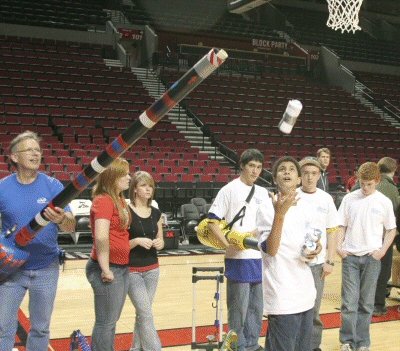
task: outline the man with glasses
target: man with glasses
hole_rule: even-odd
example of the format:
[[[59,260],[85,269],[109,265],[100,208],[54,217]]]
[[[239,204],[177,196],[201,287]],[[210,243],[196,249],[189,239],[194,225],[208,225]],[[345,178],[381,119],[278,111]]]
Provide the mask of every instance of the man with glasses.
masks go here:
[[[59,273],[59,256],[60,252],[57,242],[57,236],[59,229],[68,232],[75,231],[75,220],[68,205],[65,209],[47,207],[43,214],[50,223],[40,231],[37,235],[24,249],[29,253],[29,257],[24,265],[16,272],[0,283],[0,351],[12,351],[18,324],[18,311],[27,290],[29,290],[29,316],[31,325],[26,344],[26,351],[47,351],[49,339],[49,328],[56,292]],[[1,237],[10,232],[10,238],[14,238],[16,233],[28,224],[32,218],[44,208],[63,188],[62,184],[57,180],[39,171],[42,154],[37,133],[25,131],[14,138],[10,144],[10,162],[16,168],[16,172],[0,180],[0,211],[2,219]]]

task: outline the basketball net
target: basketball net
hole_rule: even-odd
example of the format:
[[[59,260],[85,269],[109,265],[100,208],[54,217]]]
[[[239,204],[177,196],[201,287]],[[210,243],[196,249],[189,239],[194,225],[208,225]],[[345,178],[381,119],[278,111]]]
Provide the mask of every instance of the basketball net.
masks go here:
[[[327,0],[328,3],[329,17],[327,21],[327,26],[335,30],[340,29],[342,33],[352,31],[354,34],[356,30],[361,30],[361,27],[358,25],[359,21],[359,13],[363,0]]]

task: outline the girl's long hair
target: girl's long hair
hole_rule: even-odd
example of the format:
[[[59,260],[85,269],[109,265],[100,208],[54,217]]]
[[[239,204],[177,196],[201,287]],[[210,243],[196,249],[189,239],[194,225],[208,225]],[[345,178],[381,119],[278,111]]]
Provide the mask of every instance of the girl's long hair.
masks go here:
[[[138,171],[133,174],[131,181],[129,192],[129,197],[132,204],[136,206],[135,200],[136,198],[135,194],[135,190],[140,182],[144,182],[153,188],[153,191],[152,196],[148,201],[147,206],[150,207],[153,199],[154,198],[155,188],[155,182],[153,178],[148,172],[142,171]]]
[[[117,180],[122,177],[126,176],[129,172],[129,164],[125,159],[121,158],[117,158],[112,162],[110,166],[99,175],[95,184],[92,191],[92,197],[105,194],[109,195],[112,199],[114,203],[117,208],[119,215],[121,226],[124,229],[129,227],[131,220],[130,213],[124,197],[122,192],[118,192],[117,185]]]

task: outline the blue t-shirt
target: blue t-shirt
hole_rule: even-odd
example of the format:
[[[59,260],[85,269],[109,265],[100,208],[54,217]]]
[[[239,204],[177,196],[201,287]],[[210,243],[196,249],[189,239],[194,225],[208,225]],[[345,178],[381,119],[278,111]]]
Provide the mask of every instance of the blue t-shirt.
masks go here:
[[[16,226],[16,230],[13,235],[28,224],[63,188],[62,183],[56,179],[48,176],[42,173],[38,173],[36,180],[30,184],[20,184],[15,173],[0,180],[0,210],[2,222],[2,234]],[[34,270],[46,267],[56,260],[59,252],[57,240],[58,228],[56,224],[50,222],[47,226],[42,229],[37,233],[35,238],[23,249],[31,254],[22,268],[28,270]],[[70,212],[69,205],[64,209]]]

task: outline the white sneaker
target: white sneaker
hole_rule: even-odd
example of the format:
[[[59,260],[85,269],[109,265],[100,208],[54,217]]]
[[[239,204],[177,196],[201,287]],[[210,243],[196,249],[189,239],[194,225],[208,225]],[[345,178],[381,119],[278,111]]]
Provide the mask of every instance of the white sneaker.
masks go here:
[[[340,350],[341,351],[352,351],[352,349],[350,345],[351,344],[342,344]]]
[[[359,348],[358,347],[357,351],[370,351],[370,348],[365,346],[363,346]]]

